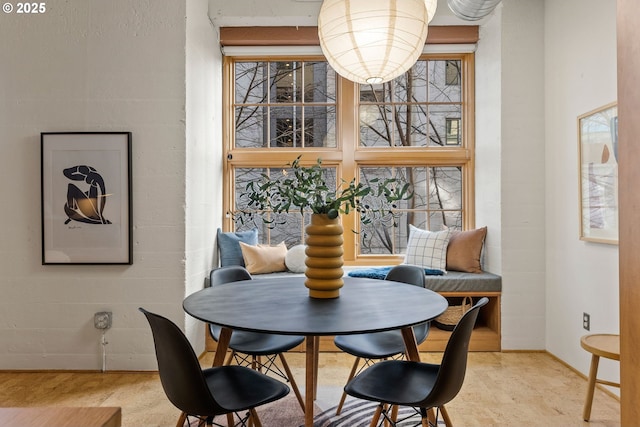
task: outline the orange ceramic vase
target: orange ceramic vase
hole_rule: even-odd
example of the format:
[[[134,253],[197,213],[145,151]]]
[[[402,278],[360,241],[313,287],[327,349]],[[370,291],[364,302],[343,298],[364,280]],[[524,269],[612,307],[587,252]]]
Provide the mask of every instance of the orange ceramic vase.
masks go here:
[[[305,261],[306,267],[305,273],[306,277],[305,285],[309,290],[309,296],[313,298],[337,298],[344,283],[343,278],[343,229],[339,218],[331,219],[325,214],[312,214],[311,222],[306,228],[306,257]]]

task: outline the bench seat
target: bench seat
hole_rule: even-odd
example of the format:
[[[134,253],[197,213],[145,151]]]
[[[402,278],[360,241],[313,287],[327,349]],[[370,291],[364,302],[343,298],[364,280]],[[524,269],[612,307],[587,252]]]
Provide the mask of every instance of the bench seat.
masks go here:
[[[476,292],[480,293],[485,292],[501,292],[502,288],[502,277],[489,272],[475,273],[467,273],[454,271],[450,271],[446,274],[441,276],[426,275],[426,287],[436,292],[458,292],[467,293]]]
[[[489,272],[475,273],[467,273],[455,271],[449,271],[445,274],[440,276],[436,275],[426,275],[426,287],[436,292],[462,292],[466,293],[471,292],[501,292],[502,286],[501,276]],[[255,275],[256,278],[268,278],[289,277],[293,274],[304,277],[304,273],[280,272],[277,273],[272,273]],[[343,267],[346,276],[351,271],[362,267],[347,266]]]

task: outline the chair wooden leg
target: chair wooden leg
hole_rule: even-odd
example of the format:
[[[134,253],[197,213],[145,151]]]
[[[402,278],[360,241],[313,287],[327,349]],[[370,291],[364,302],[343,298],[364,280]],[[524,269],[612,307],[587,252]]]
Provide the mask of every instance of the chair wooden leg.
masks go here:
[[[382,413],[383,408],[383,404],[382,403],[377,406],[371,422],[370,427],[376,427],[380,417]]]
[[[443,418],[446,427],[453,427],[453,425],[450,417],[449,416],[448,412],[445,407],[444,405],[439,408]]]
[[[184,412],[182,412],[177,422],[176,427],[184,427],[184,424],[187,418],[187,414]]]
[[[599,362],[600,357],[598,355],[592,354],[588,381],[587,394],[584,406],[583,413],[583,419],[589,422],[593,399],[594,395],[595,385],[597,381],[597,373]]]
[[[391,409],[391,413],[390,416],[394,423],[396,423],[398,415],[399,407],[398,405],[393,405]]]
[[[227,416],[227,421],[228,427],[231,427],[235,426],[234,414],[232,413],[228,413]]]
[[[255,408],[251,408],[253,409],[250,409],[250,419],[255,427],[262,427],[262,425]]]
[[[347,383],[353,379],[357,370],[359,364],[360,358],[361,357],[356,357],[347,381]],[[346,392],[343,391],[341,398],[337,407],[336,414],[336,415],[340,415],[343,406],[347,396]]]
[[[303,412],[305,411],[304,401],[302,397],[296,382],[292,374],[288,364],[285,359],[284,354],[280,353],[279,357],[284,369],[287,376],[291,384],[291,388],[292,388],[301,407]]]
[[[437,424],[436,426],[437,421],[434,414],[433,408],[425,409],[427,408],[420,408],[421,420],[421,426],[424,427],[430,427],[432,426],[437,427]]]
[[[437,419],[436,417],[434,408],[429,408],[425,411],[421,407],[421,411],[423,415],[422,420],[423,420],[423,426],[425,421],[425,415],[424,417],[425,413],[426,415],[427,426],[431,425],[436,426],[437,424]]]
[[[236,351],[232,350],[229,355],[225,363],[223,364],[228,365],[230,365],[232,362],[235,356],[235,352]]]

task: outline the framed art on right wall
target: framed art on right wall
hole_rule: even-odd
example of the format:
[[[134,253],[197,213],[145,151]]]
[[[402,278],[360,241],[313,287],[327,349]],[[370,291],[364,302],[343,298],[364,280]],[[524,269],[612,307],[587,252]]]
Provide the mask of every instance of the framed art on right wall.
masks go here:
[[[618,244],[618,123],[617,104],[614,102],[584,114],[578,117],[579,166],[580,230],[580,240],[612,244]]]

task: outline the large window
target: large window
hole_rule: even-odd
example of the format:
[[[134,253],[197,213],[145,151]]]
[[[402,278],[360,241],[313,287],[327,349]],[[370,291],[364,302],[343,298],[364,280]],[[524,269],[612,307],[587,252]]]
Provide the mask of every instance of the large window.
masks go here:
[[[284,166],[301,154],[303,163],[312,164],[320,157],[326,169],[327,184],[334,186],[353,179],[364,182],[377,177],[394,177],[411,185],[414,197],[395,206],[392,215],[383,216],[364,226],[355,213],[341,218],[345,229],[345,261],[380,262],[401,256],[406,248],[409,224],[432,230],[445,228],[464,229],[473,227],[473,54],[452,54],[448,55],[425,55],[406,73],[390,82],[376,85],[359,85],[338,76],[322,58],[255,58],[225,57],[225,154],[227,161],[225,172],[225,227],[233,231],[258,227],[261,242],[275,244],[284,241],[290,246],[304,242],[304,228],[310,217],[294,211],[274,218],[271,212],[246,212],[247,204],[241,195],[247,183],[259,179],[262,174],[275,175],[286,173]],[[261,220],[265,216],[274,221],[268,226]],[[367,200],[368,204],[376,205],[377,200]]]

